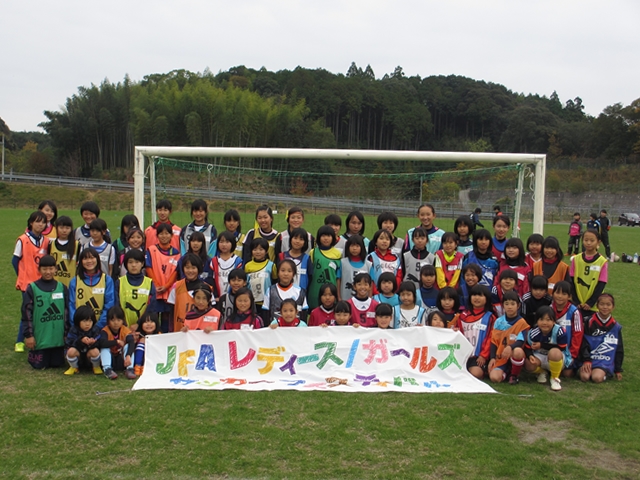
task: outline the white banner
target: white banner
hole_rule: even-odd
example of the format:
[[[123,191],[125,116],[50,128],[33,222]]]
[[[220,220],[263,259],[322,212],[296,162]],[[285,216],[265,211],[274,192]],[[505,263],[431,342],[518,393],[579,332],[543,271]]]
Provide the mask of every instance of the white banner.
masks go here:
[[[468,373],[465,363],[473,349],[462,334],[449,329],[418,327],[390,330],[344,327],[315,327],[225,331],[220,331],[207,334],[201,331],[155,335],[147,339],[144,372],[132,389],[199,389],[218,390],[230,388],[248,390],[330,390],[346,392],[380,392],[393,391],[418,393],[439,392],[496,393],[491,387]]]

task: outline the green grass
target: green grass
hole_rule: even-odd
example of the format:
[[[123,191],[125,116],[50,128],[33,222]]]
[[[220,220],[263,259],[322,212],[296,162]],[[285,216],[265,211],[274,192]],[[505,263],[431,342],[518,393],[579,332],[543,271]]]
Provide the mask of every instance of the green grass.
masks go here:
[[[612,264],[608,289],[618,300],[614,314],[624,327],[626,357],[623,381],[593,385],[565,379],[562,392],[555,393],[526,377],[518,386],[500,385],[494,387],[504,395],[426,394],[350,394],[330,392],[154,391],[129,391],[132,383],[122,378],[114,382],[88,374],[67,378],[58,370],[34,371],[26,361],[26,354],[13,353],[21,297],[14,289],[15,276],[10,265],[15,238],[23,231],[29,210],[0,210],[5,227],[0,233],[0,250],[3,259],[0,281],[4,293],[0,323],[3,334],[0,343],[0,475],[5,478],[199,478],[203,477],[316,478],[533,478],[638,478],[640,474],[640,447],[635,430],[640,419],[638,360],[639,343],[637,286],[640,281],[640,267],[632,264]],[[613,226],[610,234],[613,251],[632,253],[640,249],[640,229]],[[102,216],[116,235],[122,212],[105,211]],[[555,234],[565,245],[567,225],[547,225],[545,234]],[[307,215],[306,224],[315,233],[325,215]],[[371,238],[376,220],[367,217],[367,235]],[[185,225],[189,215],[177,212],[174,221]],[[414,219],[402,219],[400,232],[415,224]],[[282,230],[285,216],[277,215],[275,227]],[[451,228],[452,220],[436,221],[440,227]],[[221,227],[221,213],[213,213],[212,220]],[[80,220],[78,211],[66,212],[76,221]],[[531,225],[523,225],[523,236],[530,234]],[[245,219],[244,230],[252,223]]]

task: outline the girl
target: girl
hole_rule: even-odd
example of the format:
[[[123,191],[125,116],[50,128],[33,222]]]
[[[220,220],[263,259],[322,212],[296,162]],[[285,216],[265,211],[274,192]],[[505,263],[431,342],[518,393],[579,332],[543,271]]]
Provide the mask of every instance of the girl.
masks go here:
[[[516,291],[518,279],[517,273],[514,270],[508,269],[502,271],[498,277],[497,276],[499,284],[494,286],[491,291],[492,293],[492,301],[495,314],[498,317],[504,314],[502,307],[503,298],[505,293],[509,291]]]
[[[279,233],[275,241],[275,257],[279,258],[281,253],[288,252],[291,247],[290,241],[294,230],[301,228],[304,222],[304,211],[299,207],[291,207],[287,213],[286,219],[288,226],[286,230]],[[306,248],[302,252],[308,254],[314,246],[314,240],[310,233],[305,232],[307,236]]]
[[[89,359],[92,365],[93,373],[100,376],[103,372],[101,366],[100,357],[99,342],[101,335],[101,329],[97,326],[95,313],[92,307],[83,305],[76,310],[73,316],[73,323],[65,338],[66,355],[66,359],[69,364],[69,368],[63,373],[66,375],[74,375],[80,372],[80,363],[84,360]]]
[[[307,324],[303,321],[299,319],[298,314],[297,304],[295,300],[290,298],[287,298],[282,302],[279,316],[271,322],[270,327],[271,329],[275,329],[279,327],[307,327]]]
[[[377,288],[380,293],[373,296],[374,299],[380,303],[385,303],[394,307],[400,304],[399,296],[395,292],[398,288],[396,277],[391,272],[383,272],[379,278]]]
[[[116,280],[115,284],[116,304],[120,305],[125,313],[125,324],[134,332],[137,328],[137,323],[141,315],[145,312],[147,308],[154,308],[153,302],[155,298],[156,294],[155,288],[151,279],[145,276],[144,270],[145,260],[145,256],[143,252],[133,248],[126,253],[123,260],[123,264],[126,270],[126,274]]]
[[[186,254],[189,249],[189,241],[193,232],[201,232],[205,239],[204,250],[209,257],[213,257],[216,253],[217,237],[217,231],[214,225],[208,222],[208,205],[203,199],[197,199],[191,203],[191,216],[194,221],[183,227],[180,235],[180,250],[182,255]]]
[[[451,287],[445,287],[439,291],[436,302],[436,306],[444,315],[447,322],[447,328],[456,324],[460,314],[460,298],[456,290]]]
[[[442,250],[438,250],[435,254],[435,264],[438,288],[441,289],[447,287],[457,288],[460,277],[464,255],[456,250],[457,246],[457,237],[455,233],[451,232],[446,232],[442,237]]]
[[[107,232],[107,224],[103,219],[97,218],[90,223],[89,226],[91,241],[81,248],[92,248],[99,253],[101,264],[101,270],[110,276],[113,274],[113,267],[115,263],[116,254],[115,249],[110,242],[110,238]]]
[[[238,211],[234,209],[230,209],[224,213],[223,220],[226,231],[230,233],[234,236],[236,245],[234,253],[240,258],[242,258],[242,248],[244,240],[244,236],[241,232],[241,220],[240,215]]]
[[[393,241],[391,247],[391,252],[401,258],[404,244],[404,239],[395,236],[395,232],[399,223],[398,218],[393,212],[383,212],[378,216],[377,220],[378,228],[386,230],[393,236]]]
[[[248,278],[248,285],[252,292],[255,300],[256,307],[261,310],[265,298],[272,284],[272,279],[274,267],[273,263],[268,257],[268,253],[269,245],[266,239],[258,237],[251,241],[252,260],[245,264],[244,268]]]
[[[321,288],[319,301],[320,305],[311,312],[308,324],[310,327],[317,326],[324,326],[335,325],[335,312],[334,312],[337,300],[337,289],[335,285],[326,282]]]
[[[27,228],[26,232],[18,237],[15,247],[12,260],[12,264],[17,275],[16,285],[16,289],[24,293],[28,285],[41,277],[38,268],[40,258],[47,254],[50,240],[42,234],[47,225],[47,217],[42,211],[38,210],[30,215],[27,221]],[[20,319],[19,329],[15,345],[15,352],[24,352],[23,322]]]
[[[478,379],[483,379],[486,374],[487,370],[488,361],[490,357],[492,330],[495,320],[495,315],[493,314],[491,294],[489,290],[486,286],[478,284],[472,287],[469,292],[468,302],[466,306],[466,310],[461,314],[456,323],[455,329],[460,331],[470,343],[474,349],[472,354],[467,362],[467,370]]]
[[[401,328],[424,325],[424,321],[425,309],[422,307],[416,304],[417,299],[415,286],[413,282],[402,282],[399,289],[399,293],[400,305],[394,307],[394,329]]]
[[[503,306],[504,314],[495,321],[492,333],[490,361],[488,367],[491,382],[500,383],[508,377],[511,385],[519,384],[519,374],[525,362],[525,354],[523,346],[529,326],[525,320],[519,315],[520,299],[515,291],[504,293]]]
[[[538,375],[537,382],[543,385],[548,380],[547,372],[551,373],[550,386],[553,391],[561,390],[560,376],[564,365],[564,352],[567,346],[567,336],[563,328],[556,324],[556,319],[552,308],[542,306],[536,312],[536,328],[530,329],[527,333],[524,345],[525,357],[525,370]]]
[[[375,316],[377,328],[386,329],[392,328],[393,312],[393,307],[388,304],[382,304],[382,303],[376,306],[375,312]]]
[[[479,265],[483,273],[480,283],[490,288],[493,287],[495,278],[499,268],[499,263],[492,251],[492,238],[490,232],[485,229],[481,229],[474,232],[473,239],[473,250],[465,255],[463,262],[463,266],[472,263]]]
[[[447,321],[446,323],[445,317],[443,313],[436,309],[429,312],[427,316],[425,325],[436,328],[446,328]]]
[[[91,247],[87,247],[78,255],[77,275],[70,281],[69,290],[69,311],[70,317],[74,316],[75,312],[80,306],[87,305],[91,306],[94,310],[95,315],[98,319],[97,324],[99,328],[104,328],[107,323],[107,313],[109,309],[115,305],[115,293],[113,279],[102,272],[101,267],[100,257],[97,251]]]
[[[421,227],[417,227],[412,231],[413,248],[402,255],[402,269],[404,273],[404,281],[412,281],[416,284],[416,288],[420,288],[420,272],[423,266],[428,265],[433,265],[435,261],[435,256],[431,253],[427,251],[428,236],[426,230]]]
[[[214,284],[212,268],[211,264],[212,260],[205,249],[206,241],[203,233],[195,231],[191,235],[188,242],[188,249],[187,254],[192,253],[198,256],[202,263],[203,267],[199,278],[204,282],[212,286]],[[183,255],[179,261],[177,267],[178,279],[184,279],[183,269],[184,259],[187,255]]]
[[[533,264],[532,271],[532,275],[542,275],[548,279],[548,286],[549,294],[552,294],[555,284],[560,281],[570,281],[569,266],[562,261],[563,257],[563,253],[556,237],[550,236],[542,242],[542,251],[543,255],[542,260]]]
[[[138,376],[142,375],[144,368],[145,351],[146,343],[146,338],[151,335],[160,334],[160,323],[157,313],[145,312],[139,319],[137,324],[136,335],[137,339],[134,356],[134,373]]]
[[[169,225],[172,232],[171,246],[180,251],[180,240],[181,228],[171,222],[170,217],[172,210],[172,203],[166,199],[157,201],[156,208],[157,221],[145,229],[145,249],[148,250],[150,246],[158,244],[157,233],[157,228],[160,224],[164,223]]]
[[[242,287],[235,293],[234,304],[234,310],[230,317],[224,321],[220,329],[229,330],[236,330],[247,329],[251,330],[263,328],[262,318],[257,315],[253,294],[250,289],[246,287]]]
[[[557,324],[563,327],[567,335],[567,348],[565,352],[565,366],[562,373],[564,377],[569,377],[573,376],[579,357],[583,337],[584,329],[583,318],[578,308],[571,303],[571,284],[566,281],[560,281],[554,286],[551,306],[554,312]]]
[[[143,232],[137,227],[133,226],[128,229],[125,241],[127,246],[118,254],[116,256],[115,271],[118,275],[114,275],[114,280],[127,274],[127,270],[124,262],[125,254],[132,250],[137,250],[144,253],[145,238]]]
[[[370,247],[371,249],[372,244],[376,248],[368,255],[367,260],[372,264],[369,272],[373,282],[377,284],[379,278],[382,273],[387,272],[392,273],[396,278],[396,284],[401,284],[403,276],[400,258],[391,252],[390,248],[393,241],[393,235],[386,230],[378,230],[374,235]]]
[[[229,285],[225,293],[218,298],[216,305],[221,314],[221,320],[222,324],[232,317],[235,306],[235,297],[240,288],[247,287],[247,276],[245,272],[242,268],[236,268],[229,273],[228,280]]]
[[[471,236],[473,233],[475,227],[471,217],[464,215],[457,218],[454,224],[454,233],[456,233],[458,237],[458,242],[457,251],[465,255],[473,250],[473,242]]]
[[[615,305],[615,300],[611,294],[601,294],[598,298],[596,306],[598,310],[585,325],[585,330],[581,353],[581,359],[583,363],[580,369],[580,377],[583,382],[591,380],[595,383],[600,383],[614,376],[618,380],[622,380],[622,365],[624,357],[624,351],[621,327],[612,316]],[[598,352],[607,352],[605,354]]]
[[[458,287],[460,298],[461,310],[468,308],[469,292],[474,286],[480,284],[482,277],[482,271],[478,265],[473,263],[470,263],[463,267],[462,272],[462,277]]]
[[[171,288],[167,299],[167,303],[173,306],[173,324],[169,331],[172,332],[177,332],[182,330],[187,313],[191,311],[194,304],[193,294],[196,288],[212,288],[203,282],[200,277],[203,271],[203,267],[202,260],[195,253],[188,253],[184,256],[183,267],[184,278],[175,282]]]
[[[426,307],[424,308],[435,308],[438,295],[438,290],[436,282],[436,273],[434,265],[426,265],[421,268],[420,275],[420,288],[417,292],[418,296],[418,304]]]
[[[573,302],[580,310],[586,323],[596,310],[595,305],[597,299],[603,292],[608,280],[608,264],[607,259],[598,253],[598,249],[600,241],[600,236],[598,232],[589,228],[583,235],[582,239],[584,251],[581,255],[572,256],[569,274],[573,288]]]
[[[525,256],[525,262],[533,269],[534,264],[538,263],[543,258],[542,253],[544,238],[541,234],[533,234],[528,237],[526,246],[527,252]]]
[[[160,315],[162,333],[169,333],[170,318],[172,318],[171,307],[167,302],[168,295],[170,290],[177,278],[177,265],[180,258],[180,252],[175,248],[171,244],[173,233],[171,225],[167,223],[160,223],[156,228],[158,244],[150,246],[146,253],[146,275],[151,278],[156,288],[156,310]]]
[[[508,231],[511,225],[511,222],[508,216],[503,214],[495,216],[493,220],[494,236],[492,240],[492,252],[496,259],[500,262],[506,244]]]
[[[276,258],[275,253],[275,242],[278,232],[273,227],[273,213],[271,208],[266,205],[261,205],[256,210],[254,228],[248,231],[244,238],[242,259],[245,266],[252,258],[252,243],[254,239],[263,238],[267,243],[267,258],[273,262]]]
[[[503,270],[510,269],[516,272],[518,280],[516,289],[520,297],[530,291],[529,278],[531,271],[531,267],[526,263],[525,258],[524,246],[519,238],[511,238],[505,242],[505,249],[503,253],[503,258],[500,263],[499,273]]]
[[[335,309],[335,326],[341,326],[350,325],[352,324],[351,317],[352,314],[350,302],[342,301],[337,302]],[[358,322],[353,322],[353,326],[357,328],[360,326]]]
[[[366,259],[367,255],[363,237],[359,235],[353,235],[345,242],[344,253],[344,258],[341,259],[341,278],[339,283],[340,287],[339,292],[339,298],[346,301],[350,299],[355,293],[353,286],[353,281],[356,275],[360,273],[368,273],[371,268],[370,262]]]
[[[133,227],[140,229],[139,221],[135,215],[130,214],[123,216],[121,222],[120,231],[120,235],[118,239],[113,243],[116,251],[116,255],[123,254],[125,249],[128,245],[127,239],[127,235],[130,229]]]
[[[123,311],[120,306],[116,305],[109,309],[107,313],[107,325],[102,329],[100,341],[101,350],[100,355],[105,377],[111,380],[117,379],[118,375],[114,370],[124,370],[125,377],[132,380],[137,378],[134,372],[133,360],[135,349],[135,345],[134,336],[131,331],[125,324],[125,316]]]
[[[66,216],[61,216],[56,221],[56,239],[49,244],[49,253],[53,256],[56,261],[56,279],[68,287],[71,280],[76,274],[76,270],[78,243],[75,239],[73,223],[70,217]]]
[[[305,291],[293,283],[296,273],[296,265],[292,260],[286,259],[281,262],[277,267],[277,283],[271,286],[265,298],[262,307],[262,316],[265,324],[271,324],[273,319],[277,319],[280,315],[281,307],[285,299],[292,299],[296,305],[298,318],[303,321],[306,319],[308,308]]]
[[[326,283],[334,283],[340,292],[341,264],[341,253],[334,247],[337,241],[333,229],[329,226],[323,226],[318,229],[316,246],[311,253],[311,258],[313,269],[308,294],[309,308],[316,308],[318,305],[320,287]]]
[[[342,238],[345,243],[352,235],[360,235],[363,239],[364,244],[367,249],[369,248],[369,239],[364,235],[365,229],[365,221],[364,217],[362,213],[356,210],[349,213],[346,219],[346,228],[345,232],[342,236]]]
[[[294,280],[294,284],[307,291],[309,287],[310,277],[310,273],[312,269],[311,259],[307,252],[310,238],[313,238],[302,228],[294,228],[289,234],[288,244],[290,245],[290,249],[279,254],[278,261],[288,259],[293,261],[296,266],[296,274]]]
[[[231,271],[242,266],[242,260],[236,253],[236,238],[233,233],[227,230],[221,233],[218,239],[217,253],[209,263],[209,268],[214,288],[214,292],[216,300],[228,291],[229,284],[229,275]]]
[[[423,204],[418,209],[417,216],[420,221],[420,226],[426,230],[428,238],[427,250],[433,254],[440,249],[442,235],[445,233],[433,224],[433,221],[436,217],[435,208],[430,204]],[[412,234],[414,229],[412,228],[406,234],[404,250],[409,252],[413,247]]]
[[[47,219],[47,224],[45,228],[42,233],[45,237],[49,237],[52,242],[56,235],[54,227],[58,217],[58,212],[56,204],[50,200],[46,200],[39,203],[38,210],[43,212]]]
[[[180,331],[185,332],[191,330],[201,330],[208,334],[218,329],[220,318],[220,312],[211,305],[212,294],[208,287],[201,283],[193,292],[193,305],[191,311],[188,312],[184,320],[184,325]]]

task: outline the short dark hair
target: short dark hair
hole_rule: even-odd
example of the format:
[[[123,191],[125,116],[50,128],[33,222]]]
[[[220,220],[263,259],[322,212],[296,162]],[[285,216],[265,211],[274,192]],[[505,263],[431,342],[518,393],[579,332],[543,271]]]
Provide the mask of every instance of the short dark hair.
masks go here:
[[[84,211],[88,211],[94,214],[98,217],[99,217],[100,213],[100,209],[97,203],[93,201],[86,201],[81,205],[80,210],[81,215]]]

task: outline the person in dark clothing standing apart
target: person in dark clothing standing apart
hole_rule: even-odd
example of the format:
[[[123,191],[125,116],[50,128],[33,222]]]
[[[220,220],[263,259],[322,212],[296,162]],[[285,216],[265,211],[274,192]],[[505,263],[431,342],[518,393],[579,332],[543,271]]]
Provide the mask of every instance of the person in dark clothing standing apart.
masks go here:
[[[606,255],[607,259],[611,259],[611,249],[609,241],[609,232],[611,225],[609,218],[607,216],[607,211],[603,209],[600,212],[600,219],[599,217],[600,229],[601,241],[605,248]]]
[[[485,228],[484,227],[480,220],[480,215],[482,212],[481,208],[476,208],[472,214],[471,213],[470,217],[475,227]]]

